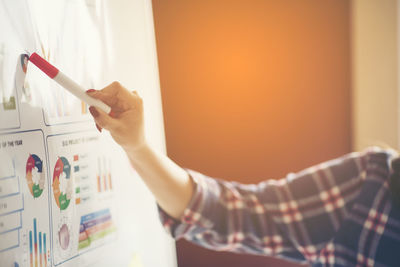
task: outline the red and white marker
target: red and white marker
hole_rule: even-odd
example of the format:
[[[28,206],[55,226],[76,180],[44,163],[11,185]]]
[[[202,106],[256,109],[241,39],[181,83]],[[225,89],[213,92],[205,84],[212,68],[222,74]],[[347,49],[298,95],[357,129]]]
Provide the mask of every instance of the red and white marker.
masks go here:
[[[90,106],[94,106],[109,114],[112,109],[107,105],[101,101],[91,97],[86,94],[86,90],[80,85],[64,74],[36,53],[33,53],[29,58],[30,61],[51,78],[74,95],[86,103]]]

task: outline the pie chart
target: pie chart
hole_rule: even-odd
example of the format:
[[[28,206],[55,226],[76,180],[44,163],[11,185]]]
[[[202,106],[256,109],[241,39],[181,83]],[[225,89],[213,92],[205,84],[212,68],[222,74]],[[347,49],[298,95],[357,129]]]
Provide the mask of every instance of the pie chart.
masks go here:
[[[34,154],[30,154],[27,161],[26,166],[26,179],[29,190],[33,197],[36,198],[40,197],[44,189],[45,178],[43,170],[43,163],[41,159],[36,155]]]
[[[72,196],[72,189],[71,170],[71,166],[68,161],[65,157],[59,157],[56,163],[54,168],[52,188],[53,188],[53,193],[57,206],[62,210],[67,209],[70,203]]]
[[[70,237],[68,228],[66,224],[63,224],[59,230],[58,233],[60,247],[64,250],[66,250],[68,248],[70,241]]]

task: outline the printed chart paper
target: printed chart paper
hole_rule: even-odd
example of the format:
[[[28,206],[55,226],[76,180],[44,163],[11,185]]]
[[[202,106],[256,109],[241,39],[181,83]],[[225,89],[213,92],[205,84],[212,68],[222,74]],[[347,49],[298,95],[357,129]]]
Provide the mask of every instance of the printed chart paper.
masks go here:
[[[110,59],[109,15],[111,11],[106,4],[113,5],[113,10],[121,7],[113,2],[102,0],[22,0],[0,1],[0,261],[0,267],[50,267],[101,266],[159,266],[176,267],[174,243],[159,223],[157,209],[154,199],[131,165],[125,154],[106,131],[99,133],[90,114],[87,105],[50,79],[28,60],[31,53],[36,52],[84,87],[100,89],[113,81],[109,74],[115,66]],[[150,0],[133,0],[125,10],[132,12],[129,16],[136,28],[131,29],[135,37],[134,56],[130,56],[119,68],[126,68],[126,62],[141,70],[141,74],[133,73],[141,88],[135,88],[142,96],[148,95],[149,140],[162,150],[164,142],[154,36],[150,34],[153,30]],[[113,19],[119,23],[113,30],[120,30],[122,21]]]

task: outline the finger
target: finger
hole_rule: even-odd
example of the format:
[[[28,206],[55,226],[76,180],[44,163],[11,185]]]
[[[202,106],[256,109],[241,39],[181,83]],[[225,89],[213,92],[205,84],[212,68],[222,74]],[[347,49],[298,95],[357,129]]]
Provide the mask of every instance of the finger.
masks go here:
[[[89,96],[94,98],[100,100],[106,104],[111,107],[113,107],[117,104],[118,100],[116,97],[116,96],[97,90],[93,89],[90,89],[85,92],[89,95]]]
[[[100,90],[98,91],[108,96],[112,97],[116,97],[118,99],[125,99],[125,98],[130,96],[130,92],[123,86],[118,82],[116,81],[112,82],[112,83]]]
[[[89,106],[89,111],[93,117],[97,125],[102,128],[109,130],[111,130],[115,129],[118,123],[115,119],[111,117],[106,113],[103,111],[92,106],[90,108]]]
[[[114,112],[119,113],[128,110],[131,106],[127,100],[132,97],[132,94],[123,87],[119,83],[115,82],[101,90],[90,89],[85,92],[92,97],[98,99],[106,104],[112,108]]]
[[[133,107],[129,103],[125,100],[127,99],[121,99],[117,96],[113,96],[96,90],[92,91],[88,90],[87,93],[90,96],[103,102],[108,105],[112,109],[109,115],[113,117]]]
[[[90,89],[86,91],[87,93],[102,92],[112,96],[114,96],[118,95],[121,90],[121,89],[125,89],[119,82],[115,81],[112,83],[100,90]]]
[[[98,131],[101,132],[102,132],[102,128],[96,123],[95,125]]]
[[[118,81],[115,81],[110,84],[102,89],[101,92],[103,92],[112,95],[116,96],[117,95],[124,91],[124,90],[127,91]]]

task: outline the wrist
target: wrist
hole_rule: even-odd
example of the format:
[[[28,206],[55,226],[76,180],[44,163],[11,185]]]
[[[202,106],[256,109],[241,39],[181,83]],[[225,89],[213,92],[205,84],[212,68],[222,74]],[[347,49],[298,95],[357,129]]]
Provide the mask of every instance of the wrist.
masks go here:
[[[131,159],[138,158],[140,158],[142,154],[143,155],[149,150],[149,146],[147,142],[145,141],[137,145],[133,146],[124,146],[123,148],[125,152]]]

